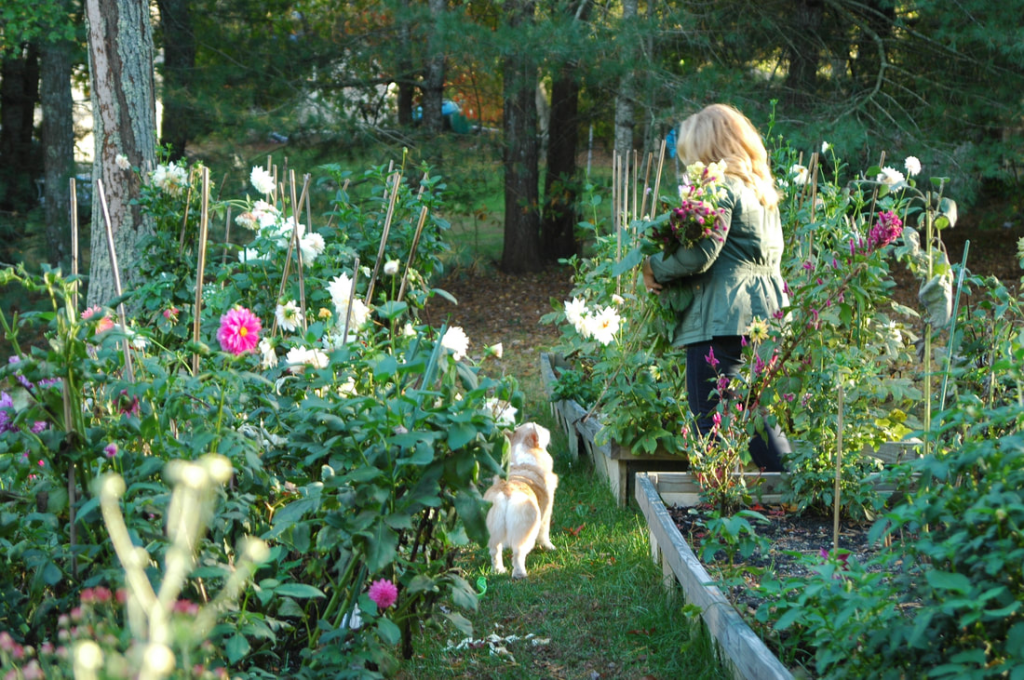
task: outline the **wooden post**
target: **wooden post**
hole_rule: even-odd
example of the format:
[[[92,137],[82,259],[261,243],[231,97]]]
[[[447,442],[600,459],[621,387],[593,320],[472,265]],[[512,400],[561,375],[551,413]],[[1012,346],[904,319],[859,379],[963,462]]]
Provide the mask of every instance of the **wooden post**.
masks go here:
[[[837,552],[839,546],[840,514],[841,504],[840,500],[841,484],[842,449],[843,445],[842,437],[843,433],[843,415],[844,403],[843,398],[844,394],[843,389],[842,376],[838,388],[838,405],[836,470],[835,474],[834,507],[833,557],[837,556]]]
[[[198,255],[196,279],[196,289],[193,316],[193,341],[199,344],[201,329],[201,320],[203,285],[206,257],[206,249],[208,230],[209,177],[209,169],[203,166],[202,175],[202,196]],[[193,375],[197,375],[199,371],[200,356],[198,352],[194,352],[192,359],[192,367]]]
[[[96,178],[97,194],[100,201],[105,224],[108,249],[113,275],[116,297],[121,298],[123,292],[114,241],[113,230],[104,193],[102,179]],[[131,347],[128,335],[127,315],[122,301],[118,305],[118,313],[124,339],[122,343],[126,373],[129,382],[134,383],[134,373],[131,355]]]

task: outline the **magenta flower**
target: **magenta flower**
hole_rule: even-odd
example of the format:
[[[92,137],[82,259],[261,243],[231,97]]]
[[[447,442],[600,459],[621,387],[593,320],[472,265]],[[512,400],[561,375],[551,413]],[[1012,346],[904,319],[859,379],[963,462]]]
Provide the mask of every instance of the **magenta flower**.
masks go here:
[[[872,250],[877,250],[893,242],[902,235],[903,228],[903,224],[899,217],[892,211],[880,211],[876,223],[872,228],[869,234],[869,244]]]
[[[398,594],[397,587],[389,580],[382,579],[374,582],[370,586],[368,594],[371,600],[377,604],[378,608],[382,610],[391,607],[397,600]]]
[[[111,443],[104,447],[104,452],[107,458],[114,458],[118,452],[118,448],[116,443]]]
[[[252,352],[259,342],[259,334],[262,328],[260,320],[250,310],[240,307],[235,307],[221,317],[221,324],[217,334],[217,338],[221,345],[222,349],[236,355]]]
[[[713,348],[709,348],[709,354],[705,356],[705,361],[714,369],[720,362],[716,359],[714,355]]]

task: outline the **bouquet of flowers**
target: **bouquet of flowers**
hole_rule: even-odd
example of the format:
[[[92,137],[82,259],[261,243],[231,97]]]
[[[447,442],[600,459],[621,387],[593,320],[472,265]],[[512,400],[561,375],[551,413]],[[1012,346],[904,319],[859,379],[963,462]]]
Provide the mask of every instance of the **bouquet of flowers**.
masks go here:
[[[670,211],[668,220],[651,228],[648,234],[649,239],[669,256],[680,247],[693,248],[706,238],[723,239],[728,227],[723,218],[724,210],[718,207],[718,202],[725,194],[724,181],[725,162],[721,161],[705,166],[701,161],[687,166],[683,181],[679,188],[681,205]]]

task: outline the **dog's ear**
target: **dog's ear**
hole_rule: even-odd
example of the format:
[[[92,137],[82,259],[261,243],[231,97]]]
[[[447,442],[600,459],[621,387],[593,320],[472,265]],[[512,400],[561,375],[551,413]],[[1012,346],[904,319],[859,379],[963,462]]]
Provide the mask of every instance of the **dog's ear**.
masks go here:
[[[546,450],[550,442],[550,432],[545,428],[537,424],[533,424],[534,431],[533,432],[534,444],[535,448],[538,448]]]

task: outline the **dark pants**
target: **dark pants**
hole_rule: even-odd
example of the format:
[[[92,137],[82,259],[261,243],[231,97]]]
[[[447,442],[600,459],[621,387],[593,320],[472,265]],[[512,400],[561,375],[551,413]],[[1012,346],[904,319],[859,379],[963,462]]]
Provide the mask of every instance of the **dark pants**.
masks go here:
[[[728,376],[733,383],[744,362],[741,336],[715,337],[711,342],[687,345],[686,374],[689,408],[696,417],[698,429],[703,437],[711,432],[713,425],[712,417],[716,409],[718,397],[712,393],[720,376]],[[783,457],[792,451],[784,433],[777,427],[771,428],[765,423],[764,431],[753,438],[748,445],[748,450],[755,465],[764,471],[775,472],[784,471]],[[706,358],[712,349],[718,363],[716,367],[711,367]]]

